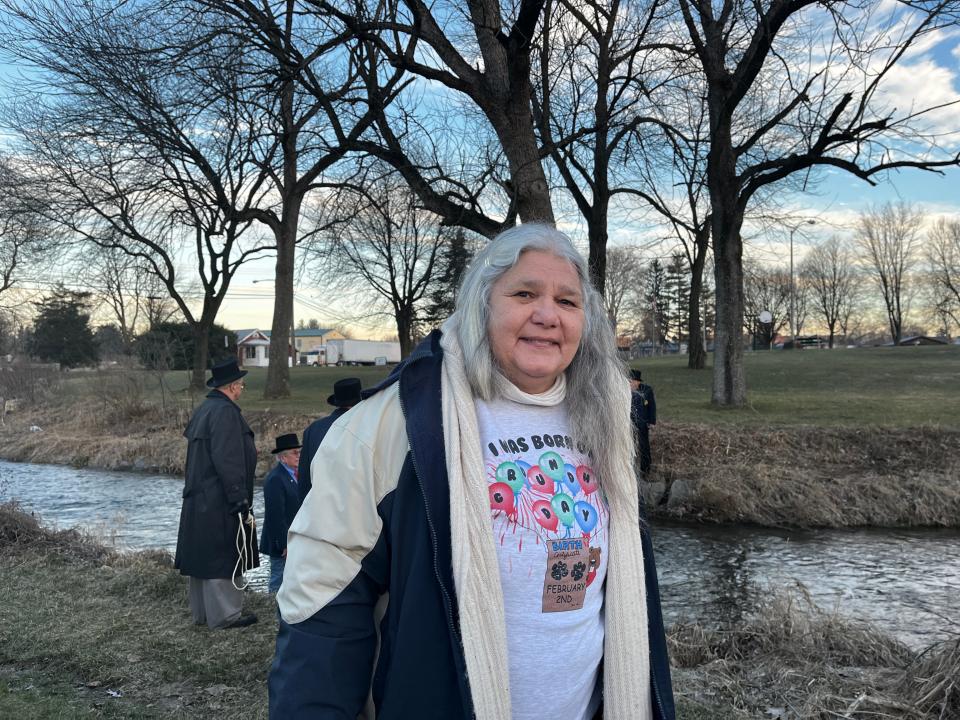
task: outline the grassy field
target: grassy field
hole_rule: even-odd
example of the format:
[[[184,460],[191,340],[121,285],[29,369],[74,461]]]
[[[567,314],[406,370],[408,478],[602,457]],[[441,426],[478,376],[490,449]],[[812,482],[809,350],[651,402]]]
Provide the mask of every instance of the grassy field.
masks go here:
[[[745,359],[749,403],[744,409],[719,409],[709,404],[713,370],[693,371],[686,368],[686,357],[662,356],[633,362],[633,366],[642,368],[645,381],[655,387],[660,420],[690,423],[728,423],[747,426],[788,425],[917,427],[930,425],[960,428],[960,346],[862,348],[827,351],[823,350],[747,352]]]
[[[273,655],[277,621],[272,596],[248,593],[244,608],[258,612],[260,623],[241,630],[213,631],[191,624],[183,579],[170,566],[170,558],[162,553],[120,555],[73,531],[50,532],[12,504],[0,504],[0,568],[5,590],[0,609],[0,717],[27,720],[54,718],[267,718],[266,680]],[[680,720],[744,720],[763,717],[934,720],[959,717],[960,695],[954,684],[960,670],[960,642],[949,642],[919,654],[882,635],[814,607],[800,594],[771,590],[769,601],[735,628],[718,629],[686,624],[670,629],[668,636]],[[770,715],[770,708],[791,708],[789,715]]]
[[[750,405],[739,409],[716,409],[709,404],[711,372],[687,370],[684,357],[658,357],[636,363],[657,392],[659,423],[652,433],[653,471],[641,485],[651,515],[722,523],[743,522],[769,526],[960,527],[960,346],[750,353],[746,357]],[[8,415],[0,430],[0,457],[12,460],[182,474],[185,455],[182,431],[202,393],[188,393],[185,373],[167,373],[162,395],[157,375],[139,370],[112,369],[64,374],[57,389],[40,402]],[[281,433],[302,432],[312,420],[332,410],[326,401],[336,379],[356,375],[368,388],[387,376],[388,368],[297,368],[291,373],[292,397],[275,402],[261,399],[267,370],[251,369],[240,405],[256,436],[260,460],[257,476],[262,478],[271,467],[273,439]]]
[[[719,409],[710,404],[712,370],[692,371],[686,368],[686,356],[663,356],[634,361],[632,366],[642,368],[645,380],[655,387],[659,419],[668,422],[770,426],[792,425],[913,427],[932,426],[960,428],[960,346],[872,348],[833,350],[747,352],[745,359],[749,404],[743,409]],[[267,369],[251,367],[241,404],[246,412],[264,411],[282,415],[319,415],[331,410],[326,401],[336,380],[358,376],[366,388],[387,377],[390,367],[316,368],[307,366],[291,369],[291,398],[267,401],[262,398]],[[107,371],[99,373],[75,373],[63,386],[67,396],[80,397],[102,392],[104,387],[127,382],[116,379],[118,375],[136,373],[153,399],[159,398],[155,376],[134,371]],[[164,380],[178,398],[185,398],[186,373],[169,373]]]

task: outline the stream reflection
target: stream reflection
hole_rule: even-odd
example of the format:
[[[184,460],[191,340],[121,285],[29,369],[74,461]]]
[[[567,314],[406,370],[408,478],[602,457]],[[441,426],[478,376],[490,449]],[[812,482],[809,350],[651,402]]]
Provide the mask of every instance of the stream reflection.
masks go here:
[[[687,620],[710,624],[739,622],[769,588],[804,586],[821,608],[872,623],[918,648],[960,631],[960,532],[953,530],[825,530],[789,531],[737,526],[705,526],[657,522],[653,530],[666,621]],[[14,499],[40,514],[46,524],[66,528],[80,525],[123,549],[161,548],[175,550],[183,480],[167,476],[127,473],[0,461],[0,501]],[[262,567],[248,574],[253,589],[266,590],[268,566],[264,557]],[[262,488],[255,489],[254,510],[262,518]]]

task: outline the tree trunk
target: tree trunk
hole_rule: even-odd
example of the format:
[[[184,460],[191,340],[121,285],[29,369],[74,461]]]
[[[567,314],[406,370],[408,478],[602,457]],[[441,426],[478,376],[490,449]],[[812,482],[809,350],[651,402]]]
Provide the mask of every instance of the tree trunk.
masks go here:
[[[688,323],[689,329],[688,352],[688,369],[704,369],[706,365],[706,349],[704,328],[700,302],[703,288],[703,274],[709,242],[709,227],[705,227],[695,237],[694,260],[691,270],[691,281],[688,308]]]
[[[407,358],[412,351],[413,347],[413,341],[412,337],[414,325],[414,313],[412,307],[405,306],[403,307],[395,308],[395,318],[400,346],[401,354],[401,358]]]
[[[598,88],[598,98],[594,109],[597,126],[594,139],[593,156],[593,169],[592,206],[587,217],[589,248],[588,266],[591,278],[597,290],[603,296],[605,289],[606,255],[608,240],[608,223],[610,196],[609,181],[609,144],[608,119],[609,113],[606,103],[606,91],[607,83],[603,80]],[[605,66],[605,53],[600,62]]]
[[[708,187],[710,194],[712,218],[712,238],[714,250],[716,297],[716,325],[712,401],[715,405],[740,407],[746,403],[746,388],[743,361],[742,331],[744,316],[744,301],[741,227],[744,215],[740,203],[740,187],[736,170],[736,154],[733,147],[730,119],[723,114],[727,98],[719,93],[709,97],[712,143],[708,158]]]
[[[275,290],[274,309],[269,350],[269,366],[263,399],[276,399],[290,396],[289,378],[290,377],[289,362],[291,355],[291,327],[293,315],[293,290],[295,253],[301,197],[297,196],[285,198],[282,217],[277,240],[277,258],[275,276]]]
[[[277,247],[274,310],[269,350],[269,362],[267,378],[263,398],[270,399],[289,397],[289,360],[294,341],[292,335],[294,262],[300,210],[304,193],[298,185],[299,138],[294,117],[294,88],[292,80],[288,80],[282,91],[280,111],[284,130],[283,149],[283,183],[280,189],[282,206],[279,226],[274,229]]]
[[[510,168],[510,192],[521,222],[543,222],[551,225],[555,223],[549,187],[544,170],[537,139],[531,101],[532,94],[531,67],[532,37],[543,8],[543,0],[523,3],[513,29],[505,35],[484,20],[491,9],[486,2],[467,2],[474,22],[480,51],[484,61],[483,87],[476,90],[473,96],[494,128]]]
[[[689,328],[688,349],[688,369],[704,369],[706,362],[706,352],[703,322],[700,305],[700,300],[702,288],[702,274],[703,270],[702,266],[698,270],[694,269],[691,275],[690,297],[688,303],[688,324]]]
[[[521,222],[541,222],[552,225],[555,223],[549,189],[533,130],[534,122],[528,99],[525,99],[520,108],[509,108],[498,133],[499,138],[509,163],[514,199]],[[527,83],[526,94],[522,97],[529,98],[529,83]]]
[[[739,230],[742,219],[725,217],[723,213],[715,213],[714,229],[715,280],[716,288],[716,327],[712,400],[715,405],[740,407],[746,403],[746,387],[743,366],[743,348],[741,332],[743,324],[744,310],[742,259],[742,245]]]
[[[194,351],[190,385],[192,389],[199,391],[205,389],[206,375],[209,364],[209,335],[213,320],[201,316],[200,321],[192,326],[194,338]]]

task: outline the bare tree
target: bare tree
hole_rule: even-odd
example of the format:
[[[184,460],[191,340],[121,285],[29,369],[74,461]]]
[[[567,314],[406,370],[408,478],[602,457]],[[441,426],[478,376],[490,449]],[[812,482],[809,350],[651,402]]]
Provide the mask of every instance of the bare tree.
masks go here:
[[[35,174],[53,200],[48,217],[91,245],[125,253],[158,278],[197,337],[191,384],[202,388],[207,362],[207,338],[236,269],[246,261],[274,249],[269,240],[243,238],[252,221],[251,213],[269,192],[259,162],[263,122],[257,109],[239,100],[245,96],[238,82],[235,47],[209,45],[206,66],[191,66],[181,62],[182,33],[193,27],[154,12],[155,8],[54,2],[3,4],[10,25],[2,37],[17,56],[43,69],[34,93],[6,107],[6,123],[19,134],[20,150],[30,158]],[[193,295],[199,285],[202,295],[199,311]],[[233,103],[220,102],[232,87]],[[276,144],[267,137],[267,151]]]
[[[882,296],[890,334],[895,345],[901,340],[906,305],[908,298],[910,274],[917,262],[921,241],[922,214],[904,203],[886,205],[861,214],[856,233],[856,240],[861,251],[864,268],[873,278]]]
[[[744,262],[745,329],[751,334],[755,334],[763,345],[769,346],[775,337],[789,324],[791,288],[789,271],[784,268],[769,267],[749,260]],[[771,323],[760,323],[758,319],[762,311],[768,311],[772,316]]]
[[[281,3],[259,3],[246,0],[184,0],[186,8],[199,10],[197,16],[209,39],[217,44],[236,45],[242,53],[240,81],[246,87],[260,90],[247,111],[264,113],[267,136],[273,139],[270,152],[259,157],[278,202],[275,207],[262,202],[244,216],[265,224],[273,234],[277,251],[274,307],[265,398],[289,397],[288,350],[292,347],[293,293],[296,245],[307,238],[300,228],[300,216],[309,193],[340,181],[326,177],[384,113],[401,85],[404,70],[386,65],[373,44],[356,40],[354,33],[336,11],[321,4],[291,0]],[[209,50],[203,45],[193,45],[188,54],[192,61],[202,65],[209,61]],[[377,78],[377,89],[369,91],[368,78]]]
[[[645,125],[646,132],[634,134],[624,152],[624,162],[630,164],[634,171],[635,185],[630,191],[640,198],[665,221],[667,231],[663,240],[681,246],[689,269],[690,279],[686,324],[689,329],[688,368],[703,369],[706,365],[705,333],[702,303],[705,286],[704,273],[708,258],[711,227],[710,207],[705,177],[709,146],[706,105],[699,88],[686,77],[681,75],[658,88],[651,103],[657,122]]]
[[[116,325],[124,352],[129,352],[137,332],[144,306],[147,279],[150,275],[149,270],[135,258],[123,251],[112,247],[95,246],[82,249],[80,257],[73,260],[82,283],[94,292],[101,300],[100,308],[107,311]]]
[[[747,400],[741,334],[744,312],[742,225],[747,207],[759,190],[799,173],[826,166],[840,169],[873,184],[877,175],[895,168],[931,169],[960,163],[960,155],[939,150],[935,132],[922,124],[930,106],[912,105],[902,111],[888,109],[882,98],[883,83],[911,47],[956,20],[954,3],[819,3],[812,0],[773,0],[765,4],[728,0],[720,4],[706,0],[678,0],[682,24],[695,57],[707,102],[711,143],[706,176],[710,197],[717,300],[717,322],[712,399],[718,405],[741,405]]]
[[[421,0],[388,0],[384,2],[356,2],[356,8],[348,11],[327,0],[310,0],[320,12],[332,14],[349,27],[358,41],[374,47],[390,64],[447,91],[432,94],[426,110],[414,107],[414,99],[395,105],[396,113],[383,113],[376,125],[377,136],[357,144],[355,148],[391,165],[417,194],[424,208],[441,217],[444,224],[459,225],[489,238],[520,220],[554,222],[554,209],[535,131],[532,103],[531,61],[545,0],[522,0],[510,4],[494,0],[467,0],[466,4],[446,1],[426,3]],[[492,145],[476,147],[471,164],[478,169],[465,174],[473,181],[467,184],[441,162],[446,159],[431,151],[423,151],[425,134],[420,132],[427,115],[453,111],[469,121],[471,114],[479,111],[496,140]],[[380,78],[372,73],[367,76],[369,93],[381,93]],[[506,177],[500,178],[501,165],[506,171]]]
[[[626,245],[610,247],[606,253],[606,282],[604,288],[604,297],[608,315],[614,326],[615,333],[620,335],[622,326],[636,327],[638,323],[638,312],[642,303],[643,285],[643,259],[640,249],[635,246]]]
[[[859,284],[854,258],[849,248],[838,237],[834,236],[813,248],[807,255],[800,267],[799,275],[809,289],[814,313],[828,328],[828,347],[833,349],[837,332],[845,327],[854,305]]]
[[[418,200],[399,177],[382,175],[362,184],[342,187],[326,204],[325,214],[345,219],[332,230],[324,233],[314,247],[317,258],[323,266],[323,276],[328,284],[339,278],[339,289],[347,293],[349,287],[357,298],[373,296],[380,307],[387,305],[395,323],[403,357],[412,352],[419,307],[431,285],[440,250],[447,237],[436,216],[418,208]],[[334,224],[325,219],[322,224]]]
[[[658,121],[651,116],[648,83],[655,84],[670,72],[672,61],[661,41],[661,24],[666,21],[659,2],[612,3],[601,0],[546,0],[538,43],[539,64],[536,68],[533,101],[542,154],[550,158],[587,227],[589,254],[588,261],[594,283],[603,293],[606,279],[605,267],[608,236],[608,216],[625,194],[633,193],[637,184],[622,160],[633,138]]]
[[[45,219],[45,203],[37,198],[26,173],[17,167],[12,159],[0,156],[0,294],[19,284],[25,274],[36,276],[42,272],[43,266],[56,260],[58,246],[51,225]]]
[[[949,319],[954,325],[960,326],[960,221],[948,221],[941,217],[928,232],[927,257],[932,273],[934,288],[937,298],[937,311],[943,320]]]

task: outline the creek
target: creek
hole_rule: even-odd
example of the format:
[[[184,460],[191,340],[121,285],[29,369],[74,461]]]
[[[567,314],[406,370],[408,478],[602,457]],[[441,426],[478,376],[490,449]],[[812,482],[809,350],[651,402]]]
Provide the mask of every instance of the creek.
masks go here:
[[[893,634],[917,649],[960,632],[960,532],[953,530],[832,529],[784,530],[731,525],[713,526],[656,522],[653,531],[666,622],[697,621],[706,624],[736,623],[766,594],[801,585],[820,607]],[[41,517],[45,525],[60,528],[80,527],[123,550],[158,549],[175,550],[183,480],[166,476],[0,461],[0,501],[15,500]],[[253,590],[266,590],[267,563],[264,557],[262,567],[248,574]],[[256,487],[254,514],[263,517],[262,488]]]

